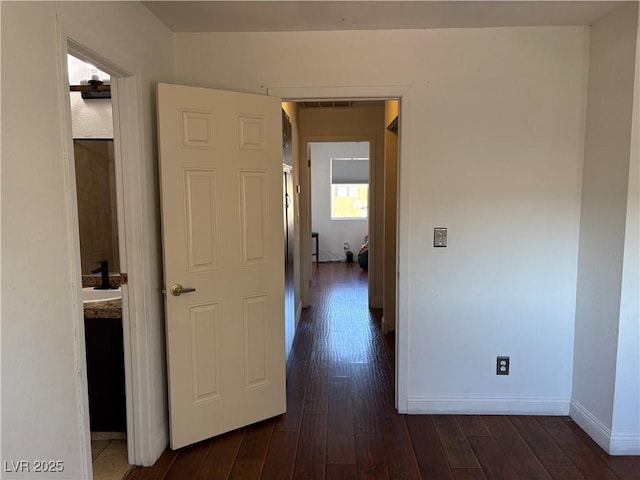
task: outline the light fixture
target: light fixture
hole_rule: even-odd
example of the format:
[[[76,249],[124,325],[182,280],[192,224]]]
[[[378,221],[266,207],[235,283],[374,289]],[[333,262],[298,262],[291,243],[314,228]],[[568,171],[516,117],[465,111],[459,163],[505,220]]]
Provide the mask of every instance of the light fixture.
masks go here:
[[[79,85],[70,85],[70,91],[75,92],[81,92],[82,99],[98,99],[111,98],[110,79],[103,80],[102,72],[93,66],[89,66],[87,72],[89,79],[87,80],[82,80]]]

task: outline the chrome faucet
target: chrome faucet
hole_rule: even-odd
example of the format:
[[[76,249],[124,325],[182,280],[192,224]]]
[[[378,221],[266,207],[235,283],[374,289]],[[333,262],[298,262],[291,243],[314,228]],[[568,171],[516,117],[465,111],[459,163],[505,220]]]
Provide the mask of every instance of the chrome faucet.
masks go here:
[[[96,289],[111,289],[115,288],[110,282],[109,275],[108,260],[103,260],[95,263],[100,263],[100,268],[91,271],[91,273],[101,273],[101,285],[93,287]]]

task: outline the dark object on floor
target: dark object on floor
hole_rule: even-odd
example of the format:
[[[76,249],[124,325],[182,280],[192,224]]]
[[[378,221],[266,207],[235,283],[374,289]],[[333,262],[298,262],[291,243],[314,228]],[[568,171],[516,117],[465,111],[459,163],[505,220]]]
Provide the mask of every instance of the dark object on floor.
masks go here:
[[[353,261],[353,252],[349,251],[346,251],[346,263],[352,263]]]
[[[364,270],[368,270],[368,237],[369,236],[365,237],[365,241],[361,247],[358,254],[358,263],[360,267]]]
[[[358,263],[360,267],[364,270],[368,270],[368,250],[358,255]]]

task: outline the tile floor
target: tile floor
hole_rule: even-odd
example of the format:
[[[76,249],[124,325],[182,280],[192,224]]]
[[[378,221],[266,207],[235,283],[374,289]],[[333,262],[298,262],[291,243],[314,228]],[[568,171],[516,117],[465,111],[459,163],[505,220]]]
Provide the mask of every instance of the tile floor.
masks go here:
[[[92,452],[93,476],[94,480],[122,480],[131,467],[128,463],[127,454],[127,447],[126,440],[117,439],[117,440],[91,440]]]

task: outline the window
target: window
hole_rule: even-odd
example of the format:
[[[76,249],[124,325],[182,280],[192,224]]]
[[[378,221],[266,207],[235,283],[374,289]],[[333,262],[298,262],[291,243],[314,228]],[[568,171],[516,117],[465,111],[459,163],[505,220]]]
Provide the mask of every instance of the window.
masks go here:
[[[331,220],[346,219],[368,219],[368,195],[369,159],[355,158],[333,158],[331,161]]]

